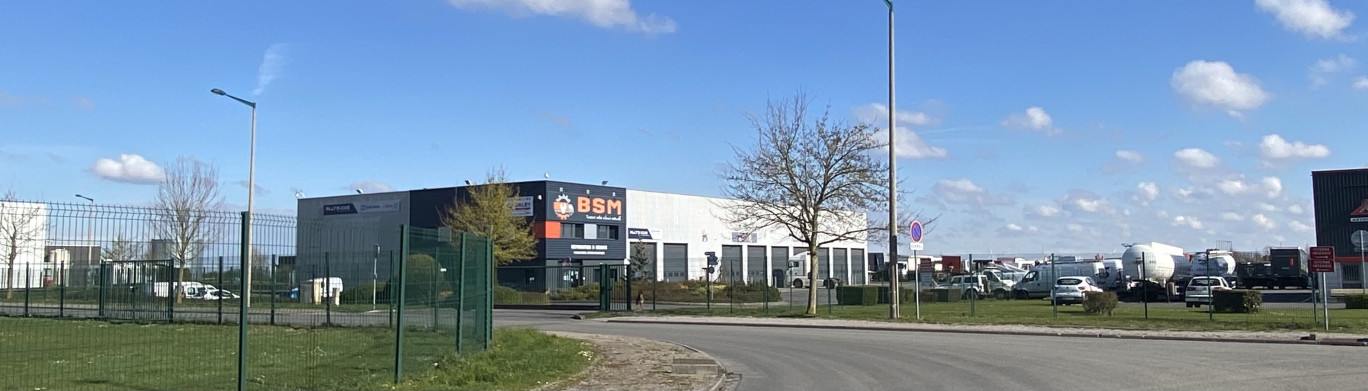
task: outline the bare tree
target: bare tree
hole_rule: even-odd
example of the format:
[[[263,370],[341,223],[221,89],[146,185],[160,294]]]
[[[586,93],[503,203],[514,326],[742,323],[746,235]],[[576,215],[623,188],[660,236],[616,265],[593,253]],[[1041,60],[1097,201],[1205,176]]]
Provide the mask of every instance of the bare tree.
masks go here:
[[[750,115],[749,119],[757,137],[756,144],[749,149],[733,147],[735,158],[723,171],[723,195],[738,201],[720,205],[725,211],[724,219],[733,227],[749,230],[774,229],[808,246],[809,259],[809,291],[808,314],[816,314],[817,292],[816,276],[819,247],[841,241],[866,241],[870,234],[887,230],[887,224],[872,224],[868,214],[888,205],[888,162],[874,157],[886,145],[876,137],[877,129],[867,124],[849,125],[830,119],[827,109],[814,119],[808,116],[809,101],[801,91],[790,99],[768,102],[762,116]]]
[[[12,190],[6,192],[0,199],[0,253],[5,257],[7,265],[7,272],[6,299],[11,299],[13,294],[16,260],[22,255],[30,251],[33,243],[37,241],[45,228],[36,223],[42,215],[42,208],[20,202]],[[28,281],[24,284],[28,288]]]
[[[187,157],[178,157],[174,165],[168,169],[164,180],[159,186],[156,204],[159,216],[153,223],[153,230],[159,237],[170,240],[170,254],[176,264],[175,277],[175,293],[177,302],[181,301],[184,269],[189,261],[198,257],[208,239],[214,235],[214,225],[210,221],[222,205],[217,169],[212,165]]]
[[[520,260],[536,258],[537,237],[533,236],[529,219],[524,216],[515,216],[513,212],[518,195],[517,189],[506,182],[504,169],[496,168],[488,173],[484,184],[468,186],[469,198],[464,201],[458,199],[447,209],[442,217],[444,225],[454,230],[479,234],[487,237],[493,242],[495,263],[501,265]]]
[[[145,254],[141,243],[128,239],[121,233],[111,242],[110,246],[102,249],[102,258],[116,262],[133,260]]]

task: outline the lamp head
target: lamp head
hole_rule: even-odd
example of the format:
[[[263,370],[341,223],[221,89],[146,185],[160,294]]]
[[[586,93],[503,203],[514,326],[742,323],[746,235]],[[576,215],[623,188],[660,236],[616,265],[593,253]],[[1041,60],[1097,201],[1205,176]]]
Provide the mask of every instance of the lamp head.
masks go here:
[[[212,89],[211,88],[211,92],[218,95],[226,95],[226,94],[223,90],[216,88]]]

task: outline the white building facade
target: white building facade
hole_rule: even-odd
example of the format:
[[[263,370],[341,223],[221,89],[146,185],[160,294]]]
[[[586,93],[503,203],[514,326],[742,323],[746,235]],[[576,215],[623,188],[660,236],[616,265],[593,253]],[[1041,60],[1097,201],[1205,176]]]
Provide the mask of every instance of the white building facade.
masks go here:
[[[720,261],[712,278],[724,281],[731,279],[741,281],[774,283],[785,276],[786,263],[790,256],[808,251],[806,245],[790,237],[784,229],[777,227],[757,232],[746,232],[729,226],[725,220],[725,206],[734,205],[739,201],[708,197],[634,190],[626,191],[626,203],[631,206],[627,214],[629,257],[636,253],[639,245],[657,272],[656,277],[661,282],[706,279],[707,252],[714,252]],[[865,241],[839,241],[824,246],[818,250],[818,279],[835,278],[846,284],[866,284],[867,247]]]

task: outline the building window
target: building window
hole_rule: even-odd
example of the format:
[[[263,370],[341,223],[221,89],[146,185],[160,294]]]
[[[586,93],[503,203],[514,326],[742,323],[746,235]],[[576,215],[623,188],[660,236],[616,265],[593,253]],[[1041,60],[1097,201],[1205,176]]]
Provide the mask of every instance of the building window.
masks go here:
[[[561,238],[584,238],[585,234],[584,229],[585,229],[584,224],[566,223],[562,223],[561,226],[562,230],[561,234]]]
[[[619,227],[614,225],[597,225],[597,238],[600,239],[617,240],[619,237]]]

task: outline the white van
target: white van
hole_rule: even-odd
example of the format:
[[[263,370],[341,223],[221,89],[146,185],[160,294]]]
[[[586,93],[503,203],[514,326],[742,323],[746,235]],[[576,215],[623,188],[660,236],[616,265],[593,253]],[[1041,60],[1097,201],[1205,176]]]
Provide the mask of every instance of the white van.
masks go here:
[[[1086,276],[1097,280],[1106,269],[1103,262],[1089,261],[1091,262],[1071,262],[1051,264],[1047,263],[1033,266],[1025,276],[1013,288],[1013,298],[1020,299],[1048,298],[1058,278],[1064,276]]]

